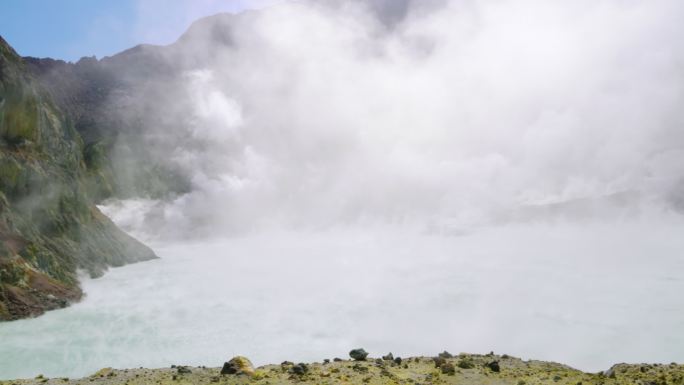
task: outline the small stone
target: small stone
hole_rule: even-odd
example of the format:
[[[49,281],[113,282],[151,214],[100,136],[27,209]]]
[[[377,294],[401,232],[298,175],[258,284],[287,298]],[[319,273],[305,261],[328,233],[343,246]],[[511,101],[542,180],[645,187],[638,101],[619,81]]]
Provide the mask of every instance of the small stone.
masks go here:
[[[180,374],[189,374],[193,372],[187,367],[185,366],[177,366],[177,373]]]
[[[229,361],[225,363],[221,371],[222,375],[229,374],[243,375],[254,376],[255,372],[254,368],[251,362],[245,357],[240,356],[236,356]]]
[[[484,365],[494,372],[500,372],[500,367],[498,361],[492,361]]]
[[[299,363],[299,364],[293,366],[290,370],[291,373],[301,376],[305,374],[309,371],[309,366],[303,363]]]
[[[445,358],[443,359],[448,359],[453,358],[453,355],[449,353],[449,352],[445,350],[444,352],[438,354],[438,357]]]
[[[364,349],[360,348],[356,349],[354,349],[349,352],[349,356],[356,361],[364,361],[368,355],[368,354]]]
[[[386,355],[382,356],[382,359],[388,361],[393,361],[394,359],[394,357],[392,353],[391,352]]]
[[[440,367],[447,362],[446,361],[444,358],[440,357],[435,357],[434,356],[433,361],[435,365],[435,368],[439,368]]]
[[[455,375],[456,370],[455,369],[454,365],[451,363],[445,363],[440,366],[440,369],[443,374],[451,375]]]

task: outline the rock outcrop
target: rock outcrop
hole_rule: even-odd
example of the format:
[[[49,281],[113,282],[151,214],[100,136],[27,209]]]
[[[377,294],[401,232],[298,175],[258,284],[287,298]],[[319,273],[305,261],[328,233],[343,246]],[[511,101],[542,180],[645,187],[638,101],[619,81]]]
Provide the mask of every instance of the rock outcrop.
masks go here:
[[[30,73],[24,60],[0,37],[0,320],[10,320],[38,315],[47,310],[64,307],[82,296],[75,271],[81,268],[94,277],[101,276],[108,267],[156,258],[151,250],[120,230],[97,209],[91,186],[92,175],[86,165],[87,152],[82,138],[69,117],[56,104],[47,92]]]
[[[63,307],[81,297],[75,270],[83,269],[93,276],[100,276],[108,267],[155,258],[152,251],[121,231],[98,210],[95,204],[105,199],[138,197],[163,198],[190,191],[189,177],[168,162],[169,153],[174,149],[173,141],[145,141],[146,136],[164,137],[177,132],[182,141],[188,117],[183,104],[189,102],[174,99],[179,93],[177,80],[183,72],[200,67],[214,60],[215,48],[232,44],[232,25],[253,17],[251,12],[239,15],[221,14],[199,20],[175,43],[168,46],[140,45],[101,60],[88,56],[74,63],[46,58],[22,58],[0,37],[0,320],[11,320],[38,315],[47,310]],[[178,111],[159,110],[159,106],[178,105]]]

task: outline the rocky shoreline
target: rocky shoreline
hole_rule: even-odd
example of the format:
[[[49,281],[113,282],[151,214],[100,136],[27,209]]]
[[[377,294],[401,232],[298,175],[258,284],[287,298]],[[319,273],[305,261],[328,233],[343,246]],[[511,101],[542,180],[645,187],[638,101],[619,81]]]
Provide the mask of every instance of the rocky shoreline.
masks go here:
[[[433,357],[413,357],[407,358],[395,357],[390,353],[379,358],[372,358],[362,349],[354,349],[349,353],[350,359],[335,358],[313,363],[295,363],[286,361],[278,365],[267,365],[255,368],[246,357],[235,357],[220,367],[214,368],[173,365],[169,368],[153,369],[120,369],[104,368],[88,377],[78,379],[37,377],[32,379],[0,381],[0,385],[20,385],[39,384],[56,385],[77,384],[82,385],[193,384],[296,384],[300,383],[323,384],[408,384],[412,385],[443,384],[500,384],[523,385],[549,384],[588,385],[628,384],[641,385],[673,385],[684,384],[684,364],[617,364],[605,371],[597,373],[586,373],[561,364],[534,360],[525,361],[519,358],[491,353],[484,355],[462,353],[455,356],[445,351]]]

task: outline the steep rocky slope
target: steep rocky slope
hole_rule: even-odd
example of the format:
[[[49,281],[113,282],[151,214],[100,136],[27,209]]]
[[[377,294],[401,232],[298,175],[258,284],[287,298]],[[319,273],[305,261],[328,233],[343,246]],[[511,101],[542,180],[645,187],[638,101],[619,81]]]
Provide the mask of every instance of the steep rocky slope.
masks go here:
[[[0,320],[11,320],[40,314],[46,310],[64,307],[71,301],[78,300],[82,294],[78,286],[77,269],[83,269],[93,276],[100,276],[108,267],[155,258],[152,251],[120,230],[98,210],[94,203],[92,187],[110,182],[95,169],[87,170],[86,163],[88,153],[81,137],[75,129],[71,120],[56,106],[47,92],[42,89],[29,73],[26,62],[0,37]]]
[[[82,297],[76,273],[81,268],[92,276],[101,276],[107,267],[156,258],[152,251],[121,231],[96,208],[95,203],[111,197],[124,198],[142,196],[160,198],[190,191],[189,177],[168,162],[168,153],[173,146],[159,139],[187,122],[186,110],[181,107],[176,112],[158,111],[161,99],[183,94],[167,87],[178,87],[174,81],[182,72],[212,60],[210,46],[230,44],[230,22],[237,16],[222,14],[197,21],[177,43],[165,47],[141,45],[104,59],[84,58],[74,64],[52,59],[22,58],[0,37],[0,320],[10,320],[38,315],[47,310],[63,307]],[[172,104],[182,106],[183,101],[174,99]],[[205,41],[207,46],[197,47],[198,41]],[[157,140],[146,140],[149,135],[156,135]]]
[[[85,165],[90,175],[89,189],[95,198],[102,199],[114,196],[127,197],[145,195],[159,198],[170,192],[187,192],[187,184],[176,172],[165,166],[158,156],[160,152],[148,146],[149,142],[144,140],[145,128],[156,124],[148,119],[157,96],[142,97],[150,83],[164,83],[160,75],[173,76],[173,72],[160,70],[166,61],[155,56],[153,52],[156,47],[141,46],[103,60],[85,57],[74,64],[52,59],[24,58],[27,68],[43,88],[47,90],[58,107],[63,111],[83,140]]]

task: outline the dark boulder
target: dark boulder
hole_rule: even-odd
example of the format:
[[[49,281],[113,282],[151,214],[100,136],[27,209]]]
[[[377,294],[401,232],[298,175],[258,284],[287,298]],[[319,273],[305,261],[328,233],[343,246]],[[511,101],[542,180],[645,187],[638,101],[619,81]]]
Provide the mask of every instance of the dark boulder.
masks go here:
[[[368,355],[368,354],[364,349],[360,348],[358,349],[354,349],[349,352],[349,356],[356,361],[364,361]]]
[[[189,374],[193,372],[187,367],[185,366],[177,366],[177,373],[180,374]]]
[[[492,361],[488,363],[485,366],[494,372],[500,372],[500,368],[499,363],[498,361]]]
[[[298,363],[300,364],[295,365],[290,368],[290,373],[300,376],[305,375],[309,370],[309,368],[307,364],[303,363]]]

